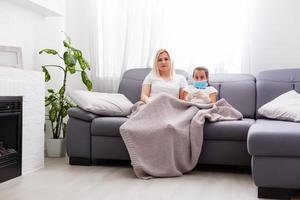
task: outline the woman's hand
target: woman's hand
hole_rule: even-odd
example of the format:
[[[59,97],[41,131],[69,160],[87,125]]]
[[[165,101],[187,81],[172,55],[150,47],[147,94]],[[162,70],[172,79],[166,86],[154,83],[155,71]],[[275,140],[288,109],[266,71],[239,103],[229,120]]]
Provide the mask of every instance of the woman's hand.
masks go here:
[[[217,99],[217,94],[215,91],[213,94],[212,92],[209,96],[210,99],[212,103],[216,103]]]
[[[141,100],[142,101],[147,104],[149,102],[149,98],[151,89],[151,84],[145,84],[142,86],[141,97],[140,96]]]
[[[179,93],[179,99],[183,100],[187,100],[188,93],[183,89],[185,88],[180,88]]]

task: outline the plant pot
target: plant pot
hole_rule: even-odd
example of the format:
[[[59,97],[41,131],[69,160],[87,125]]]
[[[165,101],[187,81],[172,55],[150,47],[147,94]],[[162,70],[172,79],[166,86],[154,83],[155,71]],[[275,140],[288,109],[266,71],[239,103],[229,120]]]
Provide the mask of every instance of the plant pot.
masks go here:
[[[57,139],[49,138],[50,139],[46,139],[46,144],[47,156],[50,157],[64,157],[66,153],[66,140],[62,138]]]

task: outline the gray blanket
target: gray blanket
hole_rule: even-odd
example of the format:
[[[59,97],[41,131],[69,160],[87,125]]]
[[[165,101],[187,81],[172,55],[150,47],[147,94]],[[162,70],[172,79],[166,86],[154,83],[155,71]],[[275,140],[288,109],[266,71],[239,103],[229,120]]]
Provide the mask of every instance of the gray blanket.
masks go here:
[[[135,173],[138,178],[146,179],[153,177],[171,177],[180,176],[192,170],[196,165],[198,161],[202,147],[203,139],[203,129],[206,118],[212,122],[227,120],[235,120],[242,119],[242,114],[231,106],[225,99],[221,99],[214,104],[197,104],[184,101],[165,94],[161,94],[149,103],[145,104],[141,102],[137,102],[133,107],[133,111],[129,118],[120,128],[120,133],[124,141],[130,156],[132,165]]]

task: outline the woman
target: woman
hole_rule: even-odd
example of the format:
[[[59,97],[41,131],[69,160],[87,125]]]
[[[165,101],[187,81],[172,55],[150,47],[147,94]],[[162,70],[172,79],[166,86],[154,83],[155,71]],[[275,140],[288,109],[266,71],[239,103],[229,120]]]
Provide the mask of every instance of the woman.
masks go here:
[[[147,75],[143,82],[142,90],[141,95],[141,100],[147,104],[153,98],[157,95],[161,93],[166,93],[175,97],[182,99],[184,99],[184,92],[183,88],[187,86],[187,82],[183,76],[175,74],[173,67],[173,64],[171,60],[170,55],[166,49],[161,49],[157,51],[155,58],[154,65],[151,72]]]

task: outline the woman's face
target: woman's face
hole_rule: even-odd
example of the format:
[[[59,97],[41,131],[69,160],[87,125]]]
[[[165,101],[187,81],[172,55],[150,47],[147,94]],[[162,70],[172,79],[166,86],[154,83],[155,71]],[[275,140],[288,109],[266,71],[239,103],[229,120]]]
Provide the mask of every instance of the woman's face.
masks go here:
[[[204,70],[196,70],[194,73],[193,80],[198,81],[208,80],[207,79],[207,78]]]
[[[169,56],[166,52],[164,52],[159,55],[157,63],[159,71],[162,72],[166,72],[170,70],[171,66],[171,64]]]

